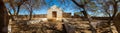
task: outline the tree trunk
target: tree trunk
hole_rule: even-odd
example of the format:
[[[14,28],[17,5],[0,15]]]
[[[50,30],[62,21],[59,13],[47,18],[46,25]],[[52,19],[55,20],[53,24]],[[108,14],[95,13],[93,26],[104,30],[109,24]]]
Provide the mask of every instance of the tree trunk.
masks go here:
[[[33,19],[32,18],[32,15],[33,11],[31,7],[30,11],[30,15],[29,20]]]
[[[118,33],[120,33],[120,13],[114,18],[113,22],[114,20],[114,24],[117,29]]]
[[[119,2],[115,2],[114,6],[113,4],[114,10],[114,11],[113,15],[110,20],[109,22],[111,22],[114,18],[116,15],[118,11],[118,7],[117,3]],[[120,33],[120,23],[119,25],[120,20],[119,22],[120,19],[118,19],[120,16],[118,14],[119,17],[115,19],[113,23],[114,23],[115,27],[116,27],[118,32]]]
[[[17,17],[18,17],[20,10],[21,5],[19,5],[18,7],[17,14],[16,12]]]
[[[33,19],[32,18],[32,11],[30,11],[30,16],[29,20]]]
[[[85,8],[82,8],[85,10],[81,13],[83,13],[85,18],[87,18],[88,21],[92,31],[92,33],[97,33],[96,29],[91,25],[91,17],[89,17],[87,11],[86,13]]]
[[[105,9],[105,11],[108,15],[111,19],[111,15],[108,11],[108,9]]]
[[[8,33],[7,27],[8,27],[9,18],[7,17],[9,17],[7,11],[7,10],[3,2],[3,0],[0,0],[0,33]]]
[[[108,10],[109,7],[107,6],[110,6],[108,5],[105,6],[107,7],[105,10],[106,14],[108,14],[109,18],[111,18],[111,15],[108,11]],[[112,33],[114,32],[112,32],[111,23],[112,22],[108,22],[108,24],[111,24],[109,25],[110,31]],[[108,21],[109,21],[109,20],[108,19]]]
[[[9,9],[8,12],[10,15],[9,16],[11,20],[12,18],[12,21],[15,21],[14,17],[10,11]]]
[[[96,29],[89,23],[91,23],[91,19],[88,15],[88,14],[85,9],[85,7],[86,1],[85,4],[81,5],[80,5],[74,0],[71,1],[76,4],[78,6],[82,8],[83,8],[82,14],[83,13],[85,18],[87,18],[92,31],[92,33],[96,33]]]
[[[14,16],[15,16],[17,12],[16,11],[14,4],[14,2],[10,0],[9,3],[10,1],[10,8],[11,6],[14,12]]]

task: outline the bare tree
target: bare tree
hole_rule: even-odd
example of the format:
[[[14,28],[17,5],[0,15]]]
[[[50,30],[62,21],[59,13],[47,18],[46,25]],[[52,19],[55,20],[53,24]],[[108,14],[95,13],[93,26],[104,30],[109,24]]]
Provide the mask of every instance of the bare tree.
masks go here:
[[[76,4],[78,6],[83,9],[82,13],[84,14],[84,17],[88,19],[89,23],[89,24],[91,28],[93,33],[96,33],[96,31],[94,27],[90,24],[91,23],[91,19],[89,15],[88,17],[88,14],[86,10],[85,11],[85,7],[88,2],[87,0],[81,0],[84,1],[80,4],[74,0],[71,1]]]
[[[45,5],[45,1],[43,0],[30,0],[26,2],[25,2],[24,6],[25,6],[29,13],[29,20],[33,19],[32,18],[33,9],[34,10],[38,9],[43,5]]]
[[[11,8],[12,8],[14,12],[13,15],[10,11],[12,11],[7,8],[9,10],[8,12],[10,13],[11,17],[9,17],[13,20],[15,20],[15,17],[17,17],[20,11],[20,9],[21,5],[22,5],[27,1],[29,0],[4,0],[5,3],[9,3]],[[16,9],[16,7],[17,7],[17,8]]]
[[[110,23],[114,18],[116,15],[118,11],[118,4],[117,6],[118,2],[120,2],[120,0],[118,1],[114,0],[113,1],[115,2],[113,4],[114,12],[112,16],[108,22]],[[116,22],[112,22],[114,23],[116,27],[118,32],[120,33],[119,30],[120,32],[120,28],[118,23]]]
[[[105,7],[106,9],[105,10],[107,11],[105,11],[108,15],[109,14],[110,19],[108,20],[108,24],[111,25],[111,23],[114,19],[117,14],[118,10],[118,2],[120,2],[120,0],[110,0],[106,2],[103,3],[106,3]],[[108,12],[107,12],[108,9],[106,7],[109,6],[112,5],[113,7],[113,14],[111,14]],[[114,22],[116,21],[113,22],[116,27],[118,32],[120,31],[119,26],[119,24],[116,24],[119,22]],[[111,15],[112,15],[112,16],[111,17]]]
[[[14,18],[17,18],[20,12],[20,9],[24,9],[27,8],[26,11],[27,9],[30,13],[30,20],[32,17],[31,18],[33,11],[33,9],[37,8],[35,9],[39,9],[39,5],[40,6],[45,4],[45,1],[43,0],[6,0],[5,3],[9,3],[11,8],[12,8],[14,12],[13,15],[10,11],[12,10],[9,10],[9,13],[11,13],[10,16],[11,14],[11,19],[14,20],[16,19]],[[21,7],[24,6],[26,7]],[[8,9],[8,8],[7,7],[7,9]]]

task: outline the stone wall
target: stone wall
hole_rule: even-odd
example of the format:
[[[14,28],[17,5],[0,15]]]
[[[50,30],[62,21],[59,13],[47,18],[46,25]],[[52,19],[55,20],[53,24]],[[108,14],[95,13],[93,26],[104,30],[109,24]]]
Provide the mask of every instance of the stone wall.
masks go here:
[[[71,16],[71,13],[62,13],[64,14],[63,17],[64,18],[76,18],[81,19],[85,19],[85,17],[83,16]],[[47,15],[45,14],[40,14],[38,15],[33,15],[32,19],[45,18],[47,18]],[[92,19],[97,20],[108,20],[110,18],[108,17],[91,17]],[[20,19],[18,20],[23,19],[23,20],[26,19],[24,20],[29,19],[29,16],[27,15],[19,15],[17,19]]]
[[[19,15],[17,18],[17,20],[28,20],[29,19],[29,15]],[[40,14],[38,15],[33,15],[32,18],[33,19],[43,18],[47,18],[46,14]]]
[[[72,18],[80,18],[80,16],[76,14],[75,13],[73,17],[72,15]]]
[[[38,15],[33,15],[33,18],[47,18],[47,15],[45,14],[42,14]]]
[[[71,18],[71,13],[63,13],[63,18]]]

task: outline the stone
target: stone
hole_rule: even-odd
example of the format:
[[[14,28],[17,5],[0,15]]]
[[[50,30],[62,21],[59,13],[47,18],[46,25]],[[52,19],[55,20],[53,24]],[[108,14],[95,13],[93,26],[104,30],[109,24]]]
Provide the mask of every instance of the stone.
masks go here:
[[[54,19],[62,21],[62,13],[63,11],[55,5],[53,6],[49,9],[48,8],[47,17],[49,19]]]

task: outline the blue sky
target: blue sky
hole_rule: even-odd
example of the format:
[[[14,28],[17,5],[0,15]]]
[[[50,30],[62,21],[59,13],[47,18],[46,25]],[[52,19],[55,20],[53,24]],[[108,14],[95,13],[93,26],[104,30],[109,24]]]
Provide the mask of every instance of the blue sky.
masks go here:
[[[80,7],[79,9],[74,3],[73,4],[71,0],[66,0],[63,2],[60,1],[62,0],[45,0],[46,4],[47,5],[42,6],[38,9],[36,10],[32,10],[34,11],[33,14],[46,14],[48,9],[54,5],[55,5],[60,8],[65,12],[70,13],[72,13],[73,16],[74,12],[79,12],[80,11]],[[20,13],[18,14],[22,15],[29,14],[27,11],[29,10],[20,9]],[[6,4],[6,7],[9,8],[12,14],[14,13],[13,10],[13,8],[12,10],[10,6],[7,2]],[[17,8],[16,7],[16,9],[17,9]]]
[[[65,12],[70,13],[72,13],[73,16],[74,12],[79,12],[83,10],[77,6],[70,0],[64,0],[64,2],[61,1],[63,0],[45,0],[46,4],[46,5],[40,7],[39,9],[33,10],[34,11],[33,14],[46,14],[49,8],[53,6],[54,5],[55,5],[60,8]],[[27,11],[28,10],[21,9],[20,11],[22,12],[18,13],[22,15],[29,14]],[[95,4],[97,7],[101,7],[103,6],[99,4],[94,0],[92,0]],[[94,13],[89,12],[89,10],[85,10],[88,11],[88,14],[93,15]],[[11,7],[7,4],[6,3],[7,8],[9,8]],[[105,15],[101,13],[100,12],[99,16]],[[10,11],[13,13],[13,10]],[[96,10],[99,11],[103,11],[101,10]],[[79,2],[79,0],[76,1]],[[109,8],[112,9],[112,7]],[[94,7],[94,9],[95,9],[95,8]]]
[[[51,0],[53,1],[48,0],[44,0],[46,1],[46,5],[42,6],[40,9],[36,10],[35,9],[33,14],[46,14],[48,9],[54,5],[55,5],[60,8],[65,12],[70,13],[72,13],[72,16],[74,12],[79,12],[80,11],[78,7],[77,9],[77,7],[74,3],[73,4],[71,0],[65,0],[68,2],[61,3],[60,1],[56,0]],[[23,14],[25,13],[20,13]]]
[[[80,12],[81,8],[80,8],[74,4],[71,0],[64,0],[62,3],[62,0],[45,0],[46,4],[46,5],[40,7],[39,9],[33,10],[34,11],[33,14],[46,14],[49,8],[53,6],[54,5],[55,5],[60,8],[65,12],[70,13],[72,13],[73,16],[74,12]],[[29,10],[20,9],[20,13],[18,14],[22,15],[29,14],[27,11]],[[10,8],[9,4],[6,3],[7,8]],[[11,13],[13,13],[13,9],[9,9],[11,10]],[[78,3],[80,0],[77,0]]]
[[[33,14],[46,14],[49,8],[53,6],[54,5],[55,5],[63,10],[63,11],[67,13],[71,13],[73,16],[74,12],[80,12],[80,10],[83,10],[77,6],[70,0],[64,0],[62,3],[62,0],[45,0],[46,4],[46,5],[40,7],[39,9],[33,10],[34,11]],[[29,10],[20,9],[20,13],[18,14],[23,15],[29,14],[27,11]],[[7,4],[6,3],[7,8],[9,8],[11,7]],[[11,9],[12,14],[13,13],[13,9]],[[77,0],[78,3],[80,0]],[[90,12],[89,13],[90,15]]]

